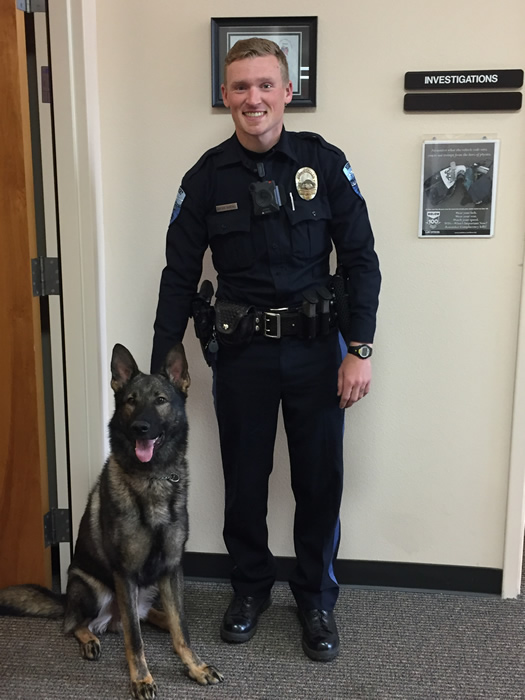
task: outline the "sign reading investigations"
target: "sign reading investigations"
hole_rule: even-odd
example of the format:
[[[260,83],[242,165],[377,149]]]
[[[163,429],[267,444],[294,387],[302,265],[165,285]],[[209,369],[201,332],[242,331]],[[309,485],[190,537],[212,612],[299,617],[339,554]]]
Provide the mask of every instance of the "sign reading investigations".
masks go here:
[[[499,140],[479,140],[445,141],[433,140],[423,142],[419,228],[419,237],[485,238],[493,236],[499,148]]]
[[[520,69],[476,71],[452,71],[406,72],[405,77],[405,90],[428,90],[489,89],[518,88],[522,87],[524,78],[524,71]]]

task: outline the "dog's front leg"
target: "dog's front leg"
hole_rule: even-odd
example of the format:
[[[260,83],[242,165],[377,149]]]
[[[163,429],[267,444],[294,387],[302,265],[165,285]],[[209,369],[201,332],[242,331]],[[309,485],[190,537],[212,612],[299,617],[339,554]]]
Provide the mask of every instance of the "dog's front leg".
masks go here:
[[[224,680],[222,674],[214,667],[203,662],[189,647],[185,630],[183,607],[183,581],[182,570],[179,565],[173,577],[165,576],[159,583],[159,588],[161,599],[172,639],[174,649],[185,665],[190,677],[202,685],[215,684]]]
[[[136,584],[121,576],[115,575],[114,579],[117,599],[123,627],[126,653],[130,674],[132,693],[132,697],[138,700],[153,700],[156,696],[156,685],[148,669],[144,653],[144,649],[137,608],[138,588]]]

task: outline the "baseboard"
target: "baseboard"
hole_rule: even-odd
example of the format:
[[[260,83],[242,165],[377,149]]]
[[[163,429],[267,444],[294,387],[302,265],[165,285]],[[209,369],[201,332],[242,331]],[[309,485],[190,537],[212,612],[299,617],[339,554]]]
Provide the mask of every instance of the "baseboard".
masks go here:
[[[334,570],[339,583],[357,586],[449,591],[479,594],[488,594],[501,595],[502,585],[502,570],[490,568],[390,562],[348,560],[339,560],[335,563]],[[230,579],[231,562],[228,554],[218,554],[186,552],[184,559],[184,572],[188,578]],[[294,557],[277,557],[277,580],[287,581],[294,565]]]

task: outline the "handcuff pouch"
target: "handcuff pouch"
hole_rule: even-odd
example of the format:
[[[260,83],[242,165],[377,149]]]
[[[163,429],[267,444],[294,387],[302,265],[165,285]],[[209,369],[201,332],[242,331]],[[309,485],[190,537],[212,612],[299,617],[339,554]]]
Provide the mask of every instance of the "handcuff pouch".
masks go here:
[[[223,301],[217,301],[215,305],[215,326],[219,343],[225,346],[237,346],[244,345],[250,342],[253,336],[255,329],[255,306]]]

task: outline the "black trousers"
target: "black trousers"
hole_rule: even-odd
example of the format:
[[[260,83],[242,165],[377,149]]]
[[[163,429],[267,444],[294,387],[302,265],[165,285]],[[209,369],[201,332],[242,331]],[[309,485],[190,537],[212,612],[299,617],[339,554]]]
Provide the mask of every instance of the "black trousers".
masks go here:
[[[334,609],[339,588],[333,572],[333,565],[339,542],[339,514],[343,483],[342,447],[344,411],[339,408],[337,393],[337,374],[341,361],[338,333],[334,331],[309,342],[295,337],[286,337],[279,340],[257,337],[248,345],[241,348],[219,348],[215,370],[215,397],[225,482],[225,513],[224,536],[226,546],[233,561],[232,584],[235,591],[243,595],[264,596],[269,592],[275,580],[276,570],[274,558],[268,547],[267,513],[268,483],[271,473],[279,407],[281,403],[289,451],[292,489],[295,497],[294,538],[296,565],[289,584],[299,606],[309,609]]]

